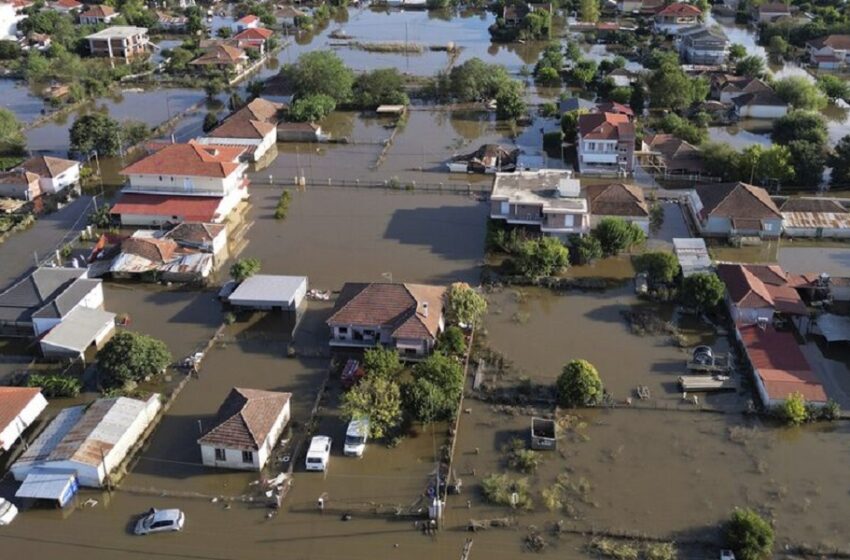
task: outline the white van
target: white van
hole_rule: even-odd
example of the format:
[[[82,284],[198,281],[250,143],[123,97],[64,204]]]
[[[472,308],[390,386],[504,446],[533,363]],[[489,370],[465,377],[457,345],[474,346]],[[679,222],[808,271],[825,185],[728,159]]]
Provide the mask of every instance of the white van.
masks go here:
[[[325,436],[316,436],[312,438],[306,457],[306,469],[313,471],[325,471],[328,466],[332,441],[331,437]]]
[[[344,454],[347,456],[361,457],[364,453],[369,431],[369,418],[354,418],[348,424],[344,446]]]

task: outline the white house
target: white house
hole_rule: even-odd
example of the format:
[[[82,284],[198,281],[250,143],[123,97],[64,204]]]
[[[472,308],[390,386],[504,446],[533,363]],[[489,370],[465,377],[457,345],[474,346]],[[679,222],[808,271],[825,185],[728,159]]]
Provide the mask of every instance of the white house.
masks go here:
[[[686,203],[701,236],[705,237],[718,236],[758,236],[768,238],[775,238],[781,234],[782,222],[781,214],[767,192],[762,188],[740,182],[735,183],[699,185],[686,196]]]
[[[588,202],[590,214],[590,225],[592,229],[602,220],[608,218],[618,218],[634,224],[641,228],[645,233],[649,234],[649,207],[645,200],[643,188],[632,184],[615,183],[611,184],[589,184],[582,188],[582,193]]]
[[[197,440],[201,451],[202,462],[205,466],[258,471],[262,470],[269,458],[290,418],[290,405],[291,393],[239,388],[233,388],[219,409],[214,426]]]
[[[578,119],[576,144],[579,170],[582,174],[603,173],[617,173],[625,175],[633,173],[635,161],[635,128],[628,114],[609,112],[582,114]]]
[[[0,387],[0,451],[7,452],[18,441],[26,430],[44,410],[48,404],[39,387]]]
[[[104,303],[103,285],[101,279],[79,278],[72,283],[64,290],[32,315],[32,319],[36,336],[41,336],[60,324],[74,311],[78,309],[102,310]]]
[[[850,238],[850,212],[838,201],[834,199],[803,197],[786,199],[780,208],[783,221],[783,234],[789,237],[828,238],[845,239]]]
[[[777,265],[749,265],[730,263],[722,263],[717,266],[718,277],[723,281],[727,288],[726,301],[732,320],[737,324],[756,324],[761,321],[772,322],[775,312],[790,317],[802,333],[807,330],[809,312],[792,283],[793,278]]]
[[[204,137],[197,140],[198,143],[206,145],[237,146],[242,146],[246,147],[245,154],[252,161],[259,161],[277,142],[277,133],[278,115],[283,108],[282,104],[274,103],[258,98],[229,116],[225,121],[212,130]]]
[[[251,29],[260,27],[261,22],[258,16],[249,14],[234,22],[234,25],[233,25],[235,32],[240,32],[246,29]]]
[[[752,93],[747,93],[733,97],[732,102],[735,113],[739,118],[746,118],[772,120],[778,119],[784,116],[788,113],[788,104],[784,101],[775,93],[771,90],[763,90]]]
[[[57,325],[50,330],[40,341],[40,345],[43,356],[47,358],[66,358],[81,359],[88,361],[93,358],[95,353],[105,344],[115,331],[115,314],[103,310],[84,307],[78,307],[73,310]]]
[[[673,34],[678,30],[687,27],[696,25],[702,22],[703,18],[702,10],[695,5],[682,2],[675,2],[664,7],[657,12],[654,17],[654,29],[656,33],[667,35]]]
[[[23,170],[38,175],[42,193],[57,193],[79,183],[81,166],[80,162],[48,156],[41,155],[30,158],[19,166]]]
[[[754,18],[759,23],[770,23],[780,18],[791,16],[791,10],[789,4],[782,2],[768,2],[757,7],[754,11]]]
[[[850,35],[844,34],[842,35],[835,34],[807,42],[807,48],[811,62],[820,69],[837,69],[846,65],[850,60]]]
[[[161,407],[160,394],[154,394],[145,401],[123,397],[98,399],[91,404],[63,409],[50,424],[16,461],[10,469],[16,481],[25,481],[29,474],[46,471],[62,471],[77,479],[80,485],[91,487],[103,487],[107,476],[120,466],[154,420]]]
[[[117,18],[120,14],[113,7],[106,5],[91,5],[89,8],[80,13],[79,18],[79,23],[82,25],[89,25],[108,24]]]
[[[306,296],[308,281],[306,276],[293,276],[265,275],[259,274],[250,277],[241,282],[237,288],[229,295],[228,302],[233,306],[249,309],[266,310],[297,311],[302,305]]]

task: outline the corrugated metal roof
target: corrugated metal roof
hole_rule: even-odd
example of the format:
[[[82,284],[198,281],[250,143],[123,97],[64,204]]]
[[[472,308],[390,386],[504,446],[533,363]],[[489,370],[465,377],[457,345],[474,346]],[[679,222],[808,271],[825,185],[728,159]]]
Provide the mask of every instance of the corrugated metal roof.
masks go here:
[[[66,472],[34,471],[27,476],[15,495],[19,498],[40,499],[62,501],[65,496],[69,493],[71,487],[74,483],[75,474]]]
[[[53,328],[43,337],[41,342],[56,347],[68,349],[82,354],[95,339],[98,334],[107,326],[114,325],[116,314],[102,310],[79,307],[68,314],[61,323]]]
[[[307,282],[307,278],[302,276],[255,275],[245,279],[230,296],[229,301],[238,305],[240,301],[260,301],[275,304],[281,302],[292,304],[297,291]]]
[[[841,229],[850,228],[850,213],[820,212],[781,212],[785,228],[818,228]]]

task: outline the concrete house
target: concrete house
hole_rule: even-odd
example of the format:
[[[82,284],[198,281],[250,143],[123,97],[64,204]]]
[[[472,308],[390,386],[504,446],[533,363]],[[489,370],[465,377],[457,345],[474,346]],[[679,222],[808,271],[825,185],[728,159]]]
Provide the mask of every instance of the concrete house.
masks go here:
[[[269,458],[290,418],[290,407],[291,393],[239,388],[233,388],[219,409],[213,427],[198,439],[203,465],[213,467],[258,471],[262,470]]]
[[[702,22],[703,18],[703,13],[696,5],[680,2],[674,2],[662,8],[654,14],[654,29],[655,33],[667,35],[673,34],[680,29],[696,25]]]
[[[79,23],[82,25],[89,25],[108,24],[120,15],[115,9],[110,6],[104,5],[91,5],[90,7],[79,14]]]
[[[68,313],[59,324],[52,328],[39,342],[42,355],[47,358],[64,358],[79,359],[85,362],[92,362],[96,353],[112,336],[115,331],[115,314],[101,309],[82,307],[77,307]]]
[[[771,90],[743,94],[737,96],[732,99],[735,115],[742,118],[773,120],[778,119],[786,115],[789,109],[787,103]]]
[[[39,387],[10,387],[0,386],[0,452],[8,452],[22,435],[34,422],[47,406],[47,401],[42,394]]]
[[[588,202],[590,213],[590,224],[591,228],[595,227],[600,221],[606,218],[619,218],[638,225],[645,233],[649,234],[649,207],[645,200],[642,187],[630,184],[617,183],[613,184],[597,184],[587,185],[582,188],[583,194]]]
[[[714,99],[726,104],[731,103],[734,98],[744,94],[764,92],[773,92],[772,88],[760,79],[726,74],[717,74],[712,77],[710,84],[710,96]]]
[[[92,56],[103,56],[111,58],[122,58],[127,60],[135,56],[145,54],[149,45],[148,28],[129,26],[116,26],[107,28],[85,37],[89,44],[89,49]]]
[[[81,164],[77,161],[48,156],[40,155],[31,158],[22,163],[19,168],[38,176],[42,192],[52,194],[60,192],[79,183],[80,179]]]
[[[850,35],[846,34],[834,34],[825,37],[808,41],[806,45],[810,59],[813,65],[820,69],[840,69],[847,65],[850,60]]]
[[[76,479],[80,485],[98,488],[105,486],[106,478],[122,464],[133,447],[139,442],[161,408],[160,395],[155,393],[145,401],[123,397],[98,399],[90,405],[77,406],[64,409],[57,416],[10,468],[15,480],[25,482],[29,475],[45,471],[60,472],[69,479]]]
[[[635,128],[628,115],[603,112],[579,115],[576,141],[579,171],[584,174],[601,173],[612,173],[627,175],[633,173],[635,158]]]
[[[53,10],[62,13],[66,13],[66,14],[75,12],[83,8],[84,4],[75,0],[56,0],[56,1],[48,3],[48,6]]]
[[[189,143],[158,145],[153,153],[120,171],[128,181],[120,197],[111,210],[111,214],[119,218],[122,225],[155,226],[166,224],[175,224],[186,221],[212,223],[222,223],[241,201],[248,198],[248,181],[244,175],[248,165],[241,161],[245,146],[204,145],[195,141]]]
[[[283,142],[324,142],[328,140],[329,135],[323,133],[321,126],[315,123],[303,122],[280,122],[277,127],[277,133],[278,141]]]
[[[276,6],[274,13],[275,18],[278,24],[282,27],[290,28],[295,26],[298,19],[304,17],[306,13],[292,5],[280,5]]]
[[[789,4],[781,2],[769,2],[759,6],[753,10],[753,19],[758,23],[770,23],[784,17],[791,17],[791,10]]]
[[[546,169],[537,171],[521,171],[514,173],[496,173],[490,199],[490,219],[502,220],[509,224],[526,226],[538,230],[545,235],[557,237],[563,240],[573,234],[584,234],[590,229],[590,214],[587,200],[581,196],[580,182],[568,171]]]
[[[850,212],[840,203],[834,199],[812,198],[789,198],[780,207],[783,223],[783,234],[789,237],[816,238],[830,238],[843,239],[850,238]]]
[[[228,302],[234,307],[254,310],[300,312],[306,297],[308,286],[308,278],[304,276],[289,276],[256,274],[242,281],[228,297]]]
[[[257,28],[261,26],[260,18],[258,16],[249,14],[234,22],[234,29],[237,33],[247,29],[253,29]]]
[[[331,348],[360,348],[364,349],[383,346],[397,349],[402,358],[412,360],[424,358],[433,351],[438,335],[444,330],[443,303],[445,288],[431,285],[392,283],[345,283],[336,302],[332,316],[326,321],[331,331],[330,344]]]
[[[730,41],[720,27],[711,27],[697,26],[683,29],[678,32],[678,47],[680,55],[686,63],[701,65],[719,65],[724,64],[728,56]]]
[[[761,321],[773,322],[774,314],[779,313],[790,317],[802,332],[806,331],[809,312],[799,295],[795,287],[798,278],[790,275],[777,265],[751,265],[723,263],[717,266],[717,274],[727,287],[726,301],[731,317],[736,324],[755,324]]]
[[[278,115],[283,108],[282,104],[274,103],[258,98],[229,116],[225,121],[212,130],[204,137],[197,140],[199,144],[229,145],[245,146],[246,150],[243,155],[252,161],[259,161],[277,142],[277,135]]]
[[[14,5],[9,2],[0,3],[0,40],[17,40],[17,26],[19,22],[26,18],[26,15],[20,14]]]
[[[267,44],[274,34],[272,30],[266,28],[258,27],[256,28],[249,28],[242,31],[230,38],[230,42],[238,48],[245,50],[253,49],[258,52],[261,56],[265,54]]]
[[[756,386],[762,402],[765,406],[777,406],[783,404],[791,393],[801,393],[808,403],[821,407],[827,403],[828,397],[821,380],[806,358],[792,333],[778,331],[770,326],[748,325],[736,328],[736,336],[743,346],[748,360],[752,367]]]
[[[189,63],[197,69],[203,71],[211,69],[229,71],[238,74],[243,71],[248,60],[248,56],[243,49],[233,46],[225,44],[216,44],[207,48],[205,52]]]
[[[11,170],[13,171],[0,172],[0,197],[26,201],[31,201],[41,196],[42,191],[38,175],[22,170]]]
[[[757,236],[767,238],[777,237],[781,234],[782,222],[781,214],[765,189],[739,182],[735,183],[698,185],[686,198],[686,202],[702,237],[720,236],[724,237],[735,236]]]

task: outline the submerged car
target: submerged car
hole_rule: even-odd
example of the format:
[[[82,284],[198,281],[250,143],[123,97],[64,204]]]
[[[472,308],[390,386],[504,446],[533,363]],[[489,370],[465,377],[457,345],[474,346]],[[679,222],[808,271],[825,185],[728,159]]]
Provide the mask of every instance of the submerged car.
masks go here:
[[[0,526],[9,525],[16,517],[18,513],[16,506],[10,502],[0,497]]]
[[[137,521],[134,531],[135,535],[144,535],[163,532],[182,531],[185,521],[185,515],[180,509],[166,509],[160,510],[152,508]]]

